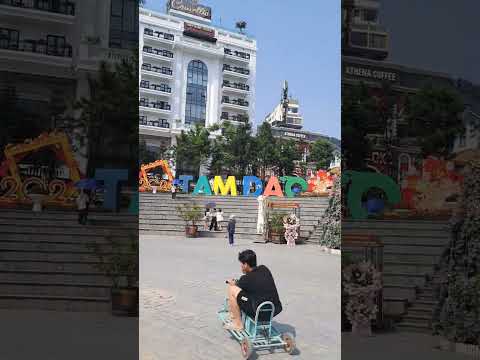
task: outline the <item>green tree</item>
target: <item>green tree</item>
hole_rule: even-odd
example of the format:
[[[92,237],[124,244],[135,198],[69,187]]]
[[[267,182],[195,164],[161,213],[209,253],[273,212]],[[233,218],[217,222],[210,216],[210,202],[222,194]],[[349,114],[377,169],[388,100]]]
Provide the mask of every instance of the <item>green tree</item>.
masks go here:
[[[308,161],[315,162],[318,169],[328,169],[329,165],[334,159],[333,151],[335,150],[334,146],[328,141],[324,139],[317,139],[313,144],[310,153]]]
[[[345,89],[342,93],[341,118],[342,134],[342,170],[363,170],[367,167],[365,161],[370,151],[371,144],[367,137],[370,125],[376,121],[376,104],[374,100],[370,95],[368,89],[363,83],[362,84]]]
[[[445,156],[450,152],[455,138],[457,136],[465,131],[464,125],[460,116],[464,109],[464,105],[459,95],[451,90],[445,89],[438,89],[431,87],[426,87],[410,97],[407,104],[407,119],[409,123],[410,134],[416,137],[421,147],[424,156],[431,155],[436,155]]]
[[[80,147],[85,147],[86,151],[83,155],[87,157],[87,176],[93,176],[96,168],[101,167],[117,167],[130,169],[130,179],[136,179],[138,168],[138,83],[137,64],[136,60],[130,61],[125,60],[114,65],[104,62],[100,66],[98,76],[89,78],[90,96],[82,98],[74,104],[74,109],[80,111],[80,117],[70,117],[63,119],[63,127],[70,136],[77,142]]]
[[[175,155],[176,163],[176,168],[178,173],[189,173],[198,175],[199,171],[201,165],[205,165],[211,153],[211,148],[210,131],[203,126],[195,123],[195,125],[187,131],[182,131],[180,135],[177,136],[177,144],[172,148]]]
[[[281,139],[277,141],[276,151],[277,163],[277,167],[279,175],[284,176],[288,176],[293,174],[295,167],[295,161],[301,160],[301,154],[298,148],[297,143],[293,140],[289,140]]]
[[[341,243],[341,180],[339,175],[335,179],[333,188],[329,200],[329,204],[322,219],[320,224],[321,232],[320,245],[326,246],[329,248],[340,249]]]
[[[252,171],[252,167],[255,160],[255,146],[250,124],[235,125],[225,122],[221,127],[221,135],[215,138],[212,145],[212,157],[210,167],[210,171],[216,174],[220,174],[241,176]]]
[[[259,128],[255,141],[256,153],[255,166],[259,171],[261,177],[264,177],[267,169],[271,168],[277,165],[277,157],[278,153],[276,150],[276,144],[277,142],[273,135],[271,127],[269,123],[264,122]]]

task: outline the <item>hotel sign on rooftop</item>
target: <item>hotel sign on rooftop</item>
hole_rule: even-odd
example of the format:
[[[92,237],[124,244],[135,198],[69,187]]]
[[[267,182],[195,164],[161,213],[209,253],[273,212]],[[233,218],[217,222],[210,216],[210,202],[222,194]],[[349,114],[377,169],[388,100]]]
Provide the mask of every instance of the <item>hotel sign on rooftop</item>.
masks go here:
[[[210,7],[205,6],[198,3],[198,0],[169,0],[167,4],[167,12],[174,11],[180,12],[188,14],[202,18],[207,20],[211,20],[212,15],[212,11]]]

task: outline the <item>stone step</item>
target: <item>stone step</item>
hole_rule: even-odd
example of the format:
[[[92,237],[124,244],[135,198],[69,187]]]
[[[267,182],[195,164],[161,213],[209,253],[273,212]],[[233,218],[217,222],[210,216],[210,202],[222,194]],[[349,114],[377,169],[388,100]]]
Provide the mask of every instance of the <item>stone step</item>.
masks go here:
[[[391,252],[388,250],[384,250],[384,261],[387,262],[405,261],[407,262],[418,263],[427,265],[428,264],[433,267],[438,261],[439,256],[435,256],[430,254],[415,254]],[[387,245],[387,249],[389,248]]]
[[[0,245],[2,241],[25,241],[48,242],[64,242],[79,243],[98,242],[102,242],[105,240],[105,236],[103,233],[91,234],[72,234],[50,233],[39,230],[38,232],[22,233],[19,229],[19,232],[6,233],[2,233],[0,237]],[[115,233],[114,238],[119,241],[128,241],[129,239],[128,234],[124,233],[116,234]]]
[[[436,257],[440,256],[443,250],[443,246],[436,246],[414,245],[416,246],[408,245],[396,245],[390,244],[384,247],[385,253],[390,254],[404,254],[422,256],[432,256]]]
[[[44,296],[38,295],[25,294],[23,295],[0,295],[0,308],[5,309],[14,309],[18,310],[25,309],[46,310],[65,311],[78,311],[101,312],[107,312],[111,310],[110,298],[100,297],[80,297],[58,296],[52,296],[48,295]]]
[[[412,262],[403,261],[394,262],[388,261],[384,261],[384,269],[389,272],[396,273],[407,273],[428,274],[432,274],[434,271],[433,265],[429,264],[418,263]]]
[[[111,229],[115,230],[119,228],[117,227],[134,230],[138,227],[138,220],[134,222],[126,222],[104,221],[100,226],[100,220],[96,220],[88,219],[88,223],[86,226],[79,224],[76,220],[59,218],[55,219],[54,218],[24,219],[0,218],[0,229],[5,226],[30,227],[41,227],[52,228],[61,227],[64,229],[79,231],[83,231],[87,228],[90,232],[92,228],[97,229],[101,228],[104,229]]]
[[[408,310],[408,315],[413,316],[418,316],[428,318],[430,319],[432,316],[433,312],[433,308],[424,308],[412,306]]]
[[[417,291],[415,286],[409,285],[399,285],[384,283],[383,288],[383,297],[406,299],[409,303],[415,300]]]
[[[50,282],[36,283],[26,281],[22,282],[14,281],[4,281],[0,283],[1,294],[10,295],[24,295],[26,294],[38,296],[53,296],[76,297],[81,297],[106,298],[110,297],[111,286],[108,284],[98,284],[92,283],[88,284],[78,283],[73,284],[65,283],[54,283]]]
[[[16,270],[12,271],[6,270],[0,270],[0,282],[9,281],[14,281],[23,282],[27,281],[43,283],[52,281],[58,283],[96,283],[103,284],[111,280],[106,276],[99,273],[100,272],[83,273],[59,271],[45,271],[41,272],[34,270]]]
[[[432,236],[420,236],[416,235],[412,236],[397,236],[393,234],[391,235],[385,235],[381,236],[381,241],[386,245],[392,244],[405,245],[409,245],[413,246],[418,245],[439,246],[443,247],[448,244],[450,238],[447,236],[438,237]]]
[[[173,226],[166,227],[168,226],[141,226],[139,231],[143,234],[170,234],[168,233],[175,234],[185,235],[185,230],[184,226],[172,227]],[[257,235],[256,228],[242,228],[237,226],[235,234],[237,236],[248,236]],[[300,232],[300,236],[304,237],[308,237],[311,232],[302,230]],[[212,235],[216,233],[219,234],[223,234],[220,236],[227,236],[226,230],[218,232],[211,232]]]
[[[406,285],[418,286],[420,287],[424,285],[426,281],[424,274],[406,273],[393,273],[383,272],[383,278],[384,282],[394,285],[408,286]]]
[[[41,212],[32,212],[31,210],[5,209],[0,209],[0,218],[21,218],[32,219],[53,218],[76,219],[78,218],[78,212],[75,210],[67,211],[69,210],[60,211],[48,210],[44,210]],[[113,221],[127,220],[134,221],[138,216],[134,214],[126,212],[105,212],[93,209],[90,209],[89,218],[100,220],[115,220]]]
[[[54,234],[67,235],[76,235],[91,236],[108,234],[115,235],[126,236],[126,232],[128,235],[128,229],[120,229],[117,227],[97,227],[88,225],[81,227],[56,227],[52,226],[48,227],[40,226],[29,226],[29,225],[20,227],[16,225],[8,224],[0,224],[0,234],[12,233],[29,234],[40,234],[49,235]],[[132,232],[136,232],[138,229],[132,229]]]
[[[89,263],[93,263],[98,262],[97,256],[90,251],[80,252],[54,252],[32,251],[4,250],[0,250],[0,261],[11,261],[20,260],[39,261],[62,262],[70,262]]]
[[[0,263],[0,271],[27,271],[48,272],[57,271],[82,274],[85,273],[91,273],[99,274],[103,273],[94,266],[99,264],[99,262],[62,262],[45,260],[41,261],[27,260],[2,260]]]
[[[43,242],[35,241],[8,241],[0,240],[0,252],[5,251],[24,251],[35,252],[39,251],[48,252],[62,252],[67,253],[86,252],[93,253],[86,247],[86,243],[74,242],[65,242],[53,241],[49,242],[47,241]],[[108,245],[103,245],[102,248],[103,251],[107,252],[111,250]]]
[[[405,229],[414,231],[429,230],[434,230],[438,231],[442,230],[448,232],[449,226],[448,221],[433,221],[411,220],[370,220],[360,220],[354,221],[350,220],[342,222],[342,231],[359,230],[369,230],[373,232],[379,230],[403,230]]]
[[[431,328],[428,324],[422,323],[413,322],[408,322],[404,321],[406,322],[401,322],[396,325],[396,327],[399,331],[404,332],[410,332],[427,333],[431,334]]]

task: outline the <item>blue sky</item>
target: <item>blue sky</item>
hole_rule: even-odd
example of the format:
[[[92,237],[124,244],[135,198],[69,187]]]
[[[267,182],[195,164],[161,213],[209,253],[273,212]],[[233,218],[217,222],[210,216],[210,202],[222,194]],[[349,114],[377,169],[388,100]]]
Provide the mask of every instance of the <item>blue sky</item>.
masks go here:
[[[312,0],[301,2],[266,0],[201,0],[200,3],[212,7],[212,22],[227,28],[235,29],[235,21],[242,20],[247,22],[247,33],[252,34],[257,40],[256,118],[255,125],[259,124],[264,118],[279,102],[283,81],[288,80],[291,94],[300,100],[301,110],[305,119],[305,129],[340,138],[341,131],[340,116],[340,1],[324,1]],[[147,0],[144,7],[164,13],[166,0]]]

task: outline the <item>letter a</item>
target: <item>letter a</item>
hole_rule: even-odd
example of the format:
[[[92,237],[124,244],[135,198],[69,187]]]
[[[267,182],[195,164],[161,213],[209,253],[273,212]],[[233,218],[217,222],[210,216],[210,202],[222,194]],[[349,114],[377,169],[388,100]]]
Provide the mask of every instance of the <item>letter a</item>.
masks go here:
[[[265,197],[272,196],[284,197],[281,187],[281,186],[276,176],[271,176],[265,188],[264,194],[263,194]]]
[[[193,192],[193,195],[212,195],[212,193],[209,182],[206,176],[200,176],[197,182]]]

